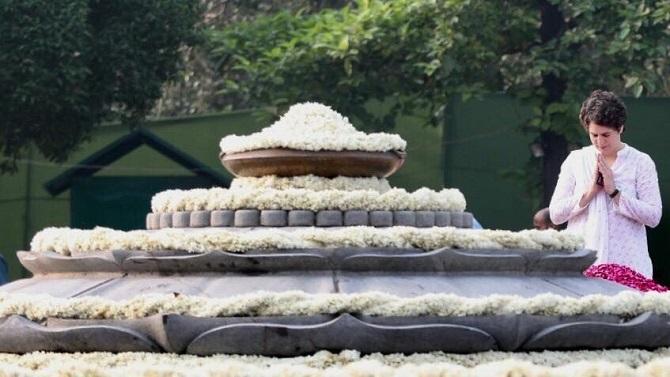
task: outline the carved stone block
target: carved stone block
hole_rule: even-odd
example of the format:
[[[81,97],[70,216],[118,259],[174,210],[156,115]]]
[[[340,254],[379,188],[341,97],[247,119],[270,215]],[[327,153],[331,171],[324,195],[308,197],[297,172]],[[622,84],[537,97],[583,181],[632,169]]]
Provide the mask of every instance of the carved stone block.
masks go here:
[[[260,222],[260,211],[253,209],[245,209],[243,210],[239,210],[235,211],[234,218],[234,223],[235,227],[252,227],[259,226]]]
[[[393,224],[397,226],[416,226],[416,216],[414,211],[393,211]]]
[[[368,212],[363,210],[350,210],[344,212],[344,226],[367,226],[369,223]]]
[[[315,222],[315,214],[313,211],[305,210],[291,210],[288,214],[288,226],[314,226]]]
[[[211,212],[210,223],[212,227],[230,227],[234,226],[234,211],[230,210],[216,210]]]
[[[174,212],[172,215],[172,226],[175,228],[184,228],[189,227],[190,222],[190,218],[191,212],[180,211],[178,212]]]
[[[285,227],[287,224],[287,211],[283,210],[262,210],[260,214],[260,226],[277,227]]]
[[[343,216],[342,211],[336,210],[323,210],[317,212],[316,217],[316,226],[321,227],[343,226]]]
[[[433,211],[416,211],[416,226],[419,227],[431,227],[435,226],[435,216]]]
[[[370,217],[370,225],[377,227],[389,227],[393,225],[393,213],[390,211],[370,211],[369,215]]]
[[[436,211],[435,214],[435,226],[442,227],[446,227],[451,225],[451,217],[449,212],[443,211]]]
[[[211,216],[209,211],[192,211],[190,217],[190,226],[193,227],[208,227],[210,224],[210,216]]]

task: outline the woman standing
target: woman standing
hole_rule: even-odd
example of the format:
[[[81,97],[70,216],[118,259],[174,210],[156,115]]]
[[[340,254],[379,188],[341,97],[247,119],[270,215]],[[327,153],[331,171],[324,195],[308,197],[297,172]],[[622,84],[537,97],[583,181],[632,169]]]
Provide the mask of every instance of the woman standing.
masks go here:
[[[567,230],[580,233],[584,236],[586,249],[598,250],[596,264],[617,264],[627,266],[647,277],[652,278],[652,264],[648,253],[645,226],[654,227],[660,222],[662,207],[657,175],[654,162],[648,155],[622,142],[621,138],[627,117],[625,105],[614,93],[596,90],[583,103],[579,115],[581,123],[589,135],[592,145],[571,152],[562,165],[556,188],[549,207],[551,220],[556,224],[568,223]]]

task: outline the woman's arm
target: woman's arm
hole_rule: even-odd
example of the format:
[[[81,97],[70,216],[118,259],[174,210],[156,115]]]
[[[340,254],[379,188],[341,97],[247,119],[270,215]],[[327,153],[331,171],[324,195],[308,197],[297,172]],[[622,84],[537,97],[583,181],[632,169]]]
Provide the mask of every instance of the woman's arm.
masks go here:
[[[581,213],[587,206],[590,196],[584,205],[580,205],[580,201],[584,195],[580,192],[575,192],[576,185],[575,170],[575,157],[573,151],[562,164],[557,184],[551,199],[549,207],[551,221],[555,224],[561,224],[569,220],[576,215]]]
[[[614,201],[614,208],[621,214],[640,223],[653,228],[660,222],[662,211],[662,206],[657,174],[654,162],[648,155],[644,155],[636,172],[636,198],[629,193],[620,193],[618,202]]]

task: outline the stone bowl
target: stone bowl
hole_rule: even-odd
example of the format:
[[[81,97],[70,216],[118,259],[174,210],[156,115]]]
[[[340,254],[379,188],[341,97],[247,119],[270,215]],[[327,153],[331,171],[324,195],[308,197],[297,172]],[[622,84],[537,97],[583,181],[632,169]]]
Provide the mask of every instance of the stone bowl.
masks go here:
[[[288,149],[263,149],[257,150],[227,154],[221,153],[219,157],[224,167],[235,176],[242,177],[257,177],[271,175],[287,177],[313,174],[317,176],[332,178],[337,176],[360,177],[374,177],[383,178],[392,175],[403,165],[407,153],[398,151],[380,152],[348,151],[307,151]]]

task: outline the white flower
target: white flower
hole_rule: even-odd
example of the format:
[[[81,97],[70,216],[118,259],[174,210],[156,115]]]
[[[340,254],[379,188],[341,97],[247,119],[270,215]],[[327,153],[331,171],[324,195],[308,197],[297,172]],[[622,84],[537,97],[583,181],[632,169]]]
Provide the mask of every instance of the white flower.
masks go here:
[[[383,185],[370,189],[351,190],[349,186],[342,189],[326,188],[324,183],[318,189],[304,188],[248,188],[238,185],[230,189],[219,188],[184,190],[168,190],[155,194],[152,200],[152,212],[157,213],[167,213],[181,211],[216,210],[231,210],[253,208],[258,209],[313,210],[422,210],[463,212],[467,206],[463,193],[456,189],[444,189],[438,192],[425,188],[412,192],[396,188],[381,191]]]
[[[84,230],[65,228],[48,228],[37,233],[31,243],[31,250],[37,252],[56,252],[64,255],[89,252],[119,250],[142,250],[147,251],[182,250],[194,253],[222,250],[241,253],[256,249],[292,249],[352,247],[382,247],[405,248],[411,247],[426,250],[433,250],[441,248],[486,249],[525,248],[539,250],[560,250],[573,251],[582,247],[582,243],[569,238],[569,242],[562,243],[562,232],[538,231],[527,232],[475,229],[463,229],[448,227],[419,228],[399,226],[380,228],[361,226],[354,227],[324,228],[306,227],[293,230],[278,228],[259,228],[246,231],[240,231],[223,228],[207,228],[186,230],[177,228],[166,228],[154,231],[137,230],[128,232],[98,227],[92,230]],[[533,241],[527,236],[538,232],[547,232],[556,239],[547,246]]]
[[[395,150],[405,150],[406,142],[396,134],[378,133],[366,134],[355,129],[351,124],[348,119],[327,106],[321,104],[308,102],[293,105],[281,118],[269,127],[247,136],[230,135],[221,139],[220,148],[223,153],[233,153],[259,149],[276,148],[284,148],[313,151],[328,150],[333,151],[350,150],[379,152]]]
[[[123,377],[139,375],[146,376],[219,376],[223,377],[260,376],[272,377],[277,376],[351,377],[358,376],[448,376],[459,377],[510,376],[584,376],[599,377],[630,376],[664,376],[670,367],[670,352],[666,347],[654,351],[636,350],[571,351],[560,352],[552,351],[523,353],[497,352],[486,352],[471,354],[449,354],[441,352],[421,353],[408,355],[396,354],[384,355],[377,353],[361,356],[358,351],[347,350],[337,353],[321,351],[313,355],[287,358],[237,355],[216,355],[205,357],[198,356],[154,353],[65,353],[37,352],[20,355],[12,354],[0,354],[0,375],[44,377],[58,376]]]
[[[144,318],[152,315],[173,313],[201,317],[319,315],[324,314],[350,313],[377,316],[467,316],[512,315],[522,314],[552,316],[571,316],[597,314],[630,317],[650,311],[669,316],[668,308],[670,293],[647,294],[623,292],[613,296],[589,295],[576,298],[552,294],[543,294],[532,297],[525,297],[498,294],[480,297],[464,297],[451,294],[429,294],[408,298],[381,292],[314,294],[297,291],[273,292],[258,291],[253,293],[221,298],[182,295],[144,294],[124,300],[113,300],[92,296],[69,298],[57,298],[46,295],[15,294],[0,292],[0,317],[19,315],[37,321],[50,318],[111,319],[129,319]]]
[[[315,191],[335,190],[344,191],[356,191],[361,190],[382,193],[389,191],[391,187],[387,179],[372,177],[355,178],[339,176],[334,178],[326,178],[313,175],[285,177],[272,176],[254,177],[239,177],[232,180],[230,187],[230,191],[243,191],[265,189],[285,190],[290,189],[305,189]]]

